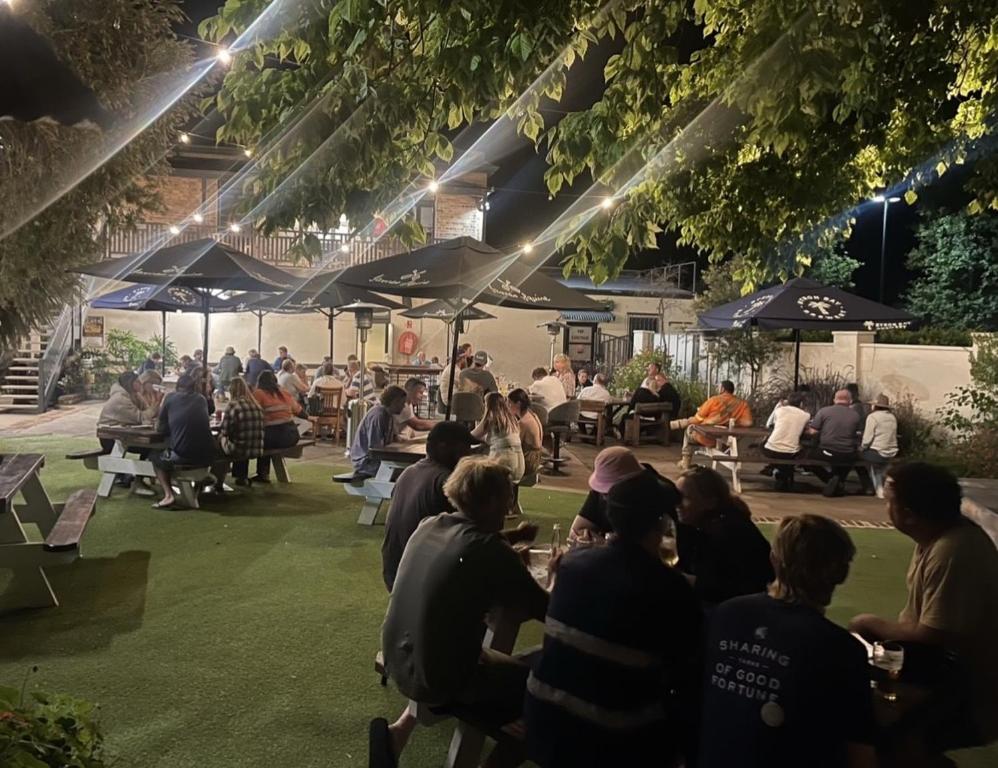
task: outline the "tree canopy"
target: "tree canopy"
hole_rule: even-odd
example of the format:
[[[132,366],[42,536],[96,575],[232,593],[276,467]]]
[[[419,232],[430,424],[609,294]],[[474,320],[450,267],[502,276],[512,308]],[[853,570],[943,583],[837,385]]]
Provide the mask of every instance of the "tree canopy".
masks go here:
[[[0,342],[10,342],[37,324],[44,324],[63,307],[74,302],[79,278],[67,269],[103,256],[102,232],[113,226],[125,226],[158,203],[155,190],[142,183],[148,176],[162,170],[165,155],[176,140],[178,127],[190,113],[191,104],[181,104],[148,127],[114,156],[26,224],[0,239]],[[175,38],[170,26],[182,17],[174,0],[43,0],[16,8],[36,30],[50,40],[57,55],[95,92],[102,105],[118,119],[129,119],[146,104],[162,98],[162,84],[152,76],[182,71],[192,59],[190,47]],[[42,192],[69,187],[82,161],[92,161],[103,141],[99,130],[37,121],[29,124],[6,120],[0,124],[0,223],[19,219],[38,205]]]
[[[294,187],[270,202],[258,217],[261,227],[304,225],[334,226],[341,213],[362,221],[415,180],[433,176],[435,163],[453,159],[448,131],[496,117],[512,106],[519,130],[547,155],[547,184],[553,195],[586,173],[619,203],[561,241],[567,268],[589,273],[597,283],[618,272],[633,251],[654,245],[660,224],[717,260],[738,255],[736,278],[746,291],[773,277],[799,271],[814,250],[827,245],[851,227],[850,209],[877,191],[904,182],[913,203],[917,185],[962,161],[990,138],[998,81],[998,5],[995,0],[877,2],[863,0],[617,0],[602,10],[594,0],[315,0],[294,6],[278,35],[261,35],[234,63],[216,103],[226,119],[219,137],[251,146],[309,106],[318,117],[267,159],[249,191],[254,205],[295,173]],[[594,45],[614,37],[618,51],[605,66],[605,91],[591,108],[554,121],[541,107],[542,97],[561,99],[567,70]],[[203,24],[202,33],[221,42],[244,30],[268,4],[263,0],[228,0],[218,16]],[[998,207],[992,160],[977,162],[975,207]],[[529,88],[543,72],[541,88]]]

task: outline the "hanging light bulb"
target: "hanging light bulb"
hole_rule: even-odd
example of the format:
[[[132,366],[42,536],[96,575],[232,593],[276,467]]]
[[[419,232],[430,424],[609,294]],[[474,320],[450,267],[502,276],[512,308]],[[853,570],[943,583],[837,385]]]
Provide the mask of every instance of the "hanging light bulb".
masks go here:
[[[248,147],[244,149],[243,153],[245,157],[250,158],[254,155],[252,149],[248,148]]]
[[[436,180],[432,180],[428,186],[428,192],[435,194],[439,189],[439,184]]]
[[[226,48],[222,48],[218,53],[216,57],[217,61],[223,65],[228,66],[232,61],[232,53]]]
[[[350,249],[349,244],[345,243],[343,243],[340,247],[340,251],[343,253],[349,253]]]
[[[241,227],[239,223],[235,222],[231,222],[229,226],[229,230],[234,233],[237,233],[241,231]]]
[[[612,197],[605,197],[601,202],[601,206],[604,210],[608,210],[612,207],[614,203]]]
[[[171,225],[169,228],[169,232],[173,235],[179,235],[181,231],[179,227],[175,225]]]
[[[195,213],[192,218],[193,218],[194,222],[199,224],[203,223],[204,219],[203,215],[199,213]]]
[[[533,251],[533,247],[531,243],[527,243],[523,245],[522,249],[523,253],[528,254],[532,252]]]
[[[185,132],[180,134],[179,141],[184,144],[191,144],[191,139],[188,133]]]

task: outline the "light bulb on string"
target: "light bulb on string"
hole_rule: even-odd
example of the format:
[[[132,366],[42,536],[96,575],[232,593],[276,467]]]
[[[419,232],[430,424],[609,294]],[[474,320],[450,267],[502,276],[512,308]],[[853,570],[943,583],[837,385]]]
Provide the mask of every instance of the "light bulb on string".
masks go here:
[[[195,213],[192,218],[193,218],[194,222],[199,224],[203,223],[204,219],[203,215],[199,213]]]
[[[169,228],[169,232],[173,235],[179,235],[181,231],[179,227],[175,225],[171,225]]]
[[[253,150],[247,147],[243,150],[243,154],[248,158],[252,158],[253,154]]]
[[[191,144],[191,139],[188,133],[185,132],[180,134],[179,141],[183,144]]]
[[[436,180],[432,180],[428,185],[428,192],[435,194],[439,189],[440,184]]]
[[[605,210],[609,210],[613,205],[613,198],[609,197],[605,197],[600,203],[601,207]]]
[[[228,228],[231,232],[236,233],[240,232],[241,228],[240,224],[236,222],[231,222]]]
[[[531,243],[527,243],[523,245],[522,249],[523,253],[528,254],[529,254],[533,251],[533,247]]]
[[[218,53],[216,57],[217,61],[224,66],[228,66],[232,61],[232,55],[228,48],[222,48]]]

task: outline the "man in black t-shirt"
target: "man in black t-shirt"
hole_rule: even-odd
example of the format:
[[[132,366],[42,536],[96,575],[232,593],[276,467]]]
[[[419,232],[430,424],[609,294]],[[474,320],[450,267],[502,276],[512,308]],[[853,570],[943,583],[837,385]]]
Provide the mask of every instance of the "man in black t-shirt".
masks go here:
[[[459,460],[469,454],[474,441],[467,427],[456,422],[440,422],[429,431],[426,446],[426,457],[403,471],[396,482],[385,524],[385,535],[382,547],[383,576],[387,589],[391,591],[406,544],[422,519],[454,510],[444,492],[444,484]]]
[[[823,616],[836,586],[845,581],[855,549],[846,532],[835,521],[816,515],[783,518],[771,553],[776,577],[768,593],[734,598],[720,605],[711,618],[704,669],[704,700],[699,767],[704,768],[856,768],[875,765],[872,700],[865,648],[846,631]]]
[[[197,380],[188,374],[182,374],[178,379],[175,392],[170,393],[164,398],[160,407],[157,429],[168,438],[168,450],[151,453],[150,459],[154,466],[157,478],[164,491],[164,498],[155,504],[153,508],[169,508],[175,503],[171,482],[171,475],[175,465],[206,467],[212,463],[216,452],[216,445],[210,429],[210,412],[214,406],[209,399],[195,391]]]

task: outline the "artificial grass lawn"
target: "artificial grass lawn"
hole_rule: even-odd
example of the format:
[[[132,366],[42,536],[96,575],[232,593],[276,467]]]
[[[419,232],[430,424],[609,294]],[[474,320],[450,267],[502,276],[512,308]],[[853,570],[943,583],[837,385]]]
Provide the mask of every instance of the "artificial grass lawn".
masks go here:
[[[100,504],[84,538],[84,558],[71,565],[47,571],[62,606],[0,617],[0,684],[19,685],[32,664],[40,668],[28,685],[76,695],[101,704],[109,750],[121,766],[184,768],[366,766],[366,723],[375,715],[396,716],[404,703],[398,692],[381,687],[372,667],[387,599],[380,573],[381,529],[356,525],[360,502],[331,483],[332,466],[291,462],[292,486],[257,487],[198,511],[151,510],[149,500],[117,494]],[[853,530],[859,553],[849,581],[839,592],[829,615],[841,621],[862,610],[894,615],[904,599],[904,571],[911,549],[909,541],[891,531]],[[98,475],[62,458],[65,452],[89,446],[93,441],[58,438],[4,439],[2,450],[47,453],[42,479],[53,500],[61,500],[77,487],[95,487]],[[529,517],[542,524],[542,540],[556,520],[567,526],[582,500],[580,495],[525,489],[522,501]],[[417,731],[401,763],[405,767],[442,765],[452,726],[445,724]],[[959,756],[960,766],[998,765],[998,751],[978,751]],[[523,645],[540,641],[540,626],[533,623],[520,634]]]

